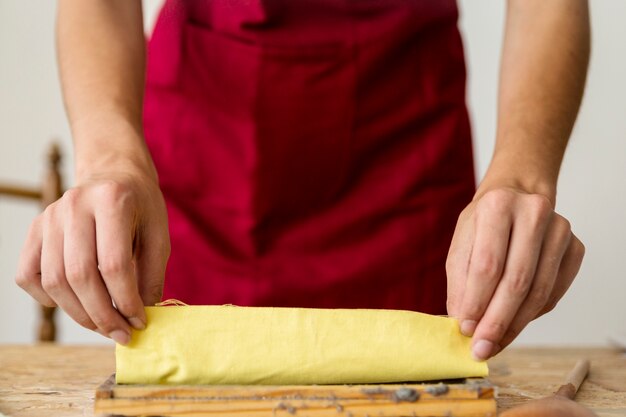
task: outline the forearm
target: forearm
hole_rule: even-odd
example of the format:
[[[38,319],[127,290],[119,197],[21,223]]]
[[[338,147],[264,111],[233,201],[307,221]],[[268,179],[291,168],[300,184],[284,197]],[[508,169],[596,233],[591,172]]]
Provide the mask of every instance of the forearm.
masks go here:
[[[141,0],[60,0],[58,6],[57,34],[58,58],[65,104],[74,140],[76,160],[76,170],[78,181],[104,167],[114,168],[123,165],[134,165],[152,175],[153,168],[143,140],[141,120],[145,69],[145,41],[143,31]]]
[[[499,96],[497,137],[493,158],[484,180],[479,186],[477,197],[496,187],[509,186],[544,195],[554,204],[558,174],[563,156],[582,98],[589,57],[590,43],[588,7],[586,0],[510,0],[508,5],[505,36],[502,55]]]

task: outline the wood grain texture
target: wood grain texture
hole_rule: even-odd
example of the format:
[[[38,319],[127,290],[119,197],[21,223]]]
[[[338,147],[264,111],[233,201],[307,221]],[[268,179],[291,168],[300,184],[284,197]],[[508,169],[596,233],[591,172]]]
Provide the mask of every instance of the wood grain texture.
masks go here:
[[[207,385],[201,386],[167,385],[116,385],[112,376],[96,392],[95,409],[97,413],[135,416],[144,415],[188,416],[217,415],[223,417],[252,416],[257,417],[276,417],[294,415],[305,417],[332,417],[339,416],[364,417],[368,416],[389,417],[401,416],[422,417],[446,417],[452,415],[459,417],[495,417],[496,407],[493,388],[488,382],[481,378],[453,383],[336,385],[262,386],[258,385],[234,386]]]
[[[626,356],[622,350],[608,348],[521,348],[507,350],[490,361],[490,379],[498,388],[498,410],[504,410],[531,400],[549,396],[561,386],[565,377],[580,358],[590,359],[590,372],[577,393],[576,401],[590,408],[600,417],[626,417]]]
[[[11,417],[78,416],[93,416],[94,391],[106,377],[114,372],[114,351],[112,347],[71,347],[45,343],[32,346],[0,346],[0,412]]]
[[[82,347],[45,345],[33,346],[0,346],[0,412],[12,417],[65,416],[93,416],[94,397],[96,388],[114,372],[114,353],[112,347]],[[592,409],[601,417],[626,417],[626,356],[617,350],[602,349],[539,348],[535,349],[509,349],[490,362],[491,374],[490,380],[499,387],[498,408],[502,410],[532,399],[548,396],[558,388],[569,371],[580,357],[588,357],[592,363],[589,377],[582,385],[576,398],[579,402]]]

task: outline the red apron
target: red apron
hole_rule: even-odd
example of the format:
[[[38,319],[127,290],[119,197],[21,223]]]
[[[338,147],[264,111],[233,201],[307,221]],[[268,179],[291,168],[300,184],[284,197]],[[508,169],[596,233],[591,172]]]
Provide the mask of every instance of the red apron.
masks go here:
[[[446,282],[445,261],[457,216],[474,194],[474,181],[470,131],[465,102],[465,66],[454,0],[167,0],[149,44],[145,120],[146,139],[158,170],[168,209],[172,247],[163,298],[176,298],[191,304],[222,304],[282,306],[413,309],[438,314],[445,313]]]

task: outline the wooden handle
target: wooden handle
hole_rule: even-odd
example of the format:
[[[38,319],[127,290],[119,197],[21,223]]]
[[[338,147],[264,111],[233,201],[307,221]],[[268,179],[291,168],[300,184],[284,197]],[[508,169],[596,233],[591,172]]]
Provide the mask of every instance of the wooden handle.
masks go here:
[[[0,183],[0,195],[7,195],[15,197],[26,198],[39,201],[42,209],[44,209],[49,205],[61,197],[63,193],[63,184],[60,170],[61,154],[59,146],[54,142],[50,147],[47,157],[47,168],[42,186],[38,188],[23,187],[10,184],[6,184]],[[40,311],[40,318],[38,334],[38,340],[44,342],[55,341],[56,337],[56,329],[54,318],[55,307],[49,307],[41,306]]]
[[[563,396],[573,400],[580,386],[586,377],[589,371],[590,365],[589,360],[585,359],[580,359],[572,370],[567,376],[566,379],[565,384],[561,386],[555,394],[556,395]]]
[[[41,191],[33,188],[23,187],[16,186],[7,184],[0,184],[0,195],[9,195],[9,196],[25,198],[38,200],[41,199],[42,195]]]

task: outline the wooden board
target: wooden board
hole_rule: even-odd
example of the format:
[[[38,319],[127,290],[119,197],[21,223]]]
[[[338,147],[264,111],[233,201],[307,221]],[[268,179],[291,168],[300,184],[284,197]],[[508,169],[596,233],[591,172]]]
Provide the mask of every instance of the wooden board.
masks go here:
[[[96,390],[95,413],[134,416],[205,416],[218,415],[222,417],[326,417],[330,416],[345,417],[440,417],[487,417],[496,415],[496,403],[493,386],[483,379],[472,379],[457,381],[421,384],[334,385],[286,386],[198,386],[146,385],[116,385],[112,376]]]
[[[48,344],[26,345],[0,345],[0,413],[13,417],[94,417],[94,394],[97,388],[115,369],[113,346],[77,346]],[[591,372],[576,397],[576,401],[590,408],[600,417],[626,417],[626,355],[621,350],[602,348],[544,347],[540,348],[509,348],[490,361],[490,380],[497,388],[498,408],[500,412],[534,399],[550,395],[562,384],[562,380],[580,357],[588,357],[591,361]]]

